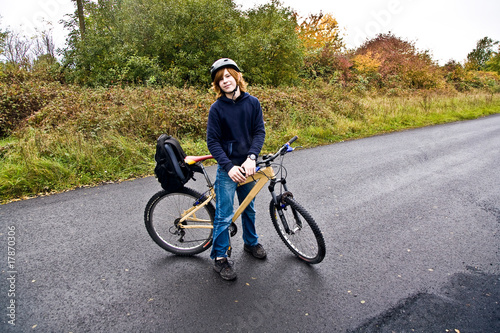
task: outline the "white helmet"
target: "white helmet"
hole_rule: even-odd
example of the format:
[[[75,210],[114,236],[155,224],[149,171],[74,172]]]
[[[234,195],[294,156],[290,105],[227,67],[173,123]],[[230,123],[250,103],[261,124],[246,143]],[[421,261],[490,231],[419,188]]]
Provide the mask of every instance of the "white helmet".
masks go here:
[[[228,58],[222,58],[214,62],[210,69],[210,70],[212,81],[215,79],[215,75],[218,70],[225,68],[232,68],[239,72],[242,72],[234,61]]]

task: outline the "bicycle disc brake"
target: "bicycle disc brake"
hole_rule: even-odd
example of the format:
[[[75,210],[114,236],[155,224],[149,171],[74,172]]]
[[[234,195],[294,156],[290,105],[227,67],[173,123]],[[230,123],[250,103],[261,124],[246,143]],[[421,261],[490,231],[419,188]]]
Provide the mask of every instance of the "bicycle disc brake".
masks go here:
[[[293,194],[291,192],[287,191],[286,191],[278,197],[278,202],[281,203],[281,204],[284,209],[285,205],[285,199],[288,197],[293,198]]]

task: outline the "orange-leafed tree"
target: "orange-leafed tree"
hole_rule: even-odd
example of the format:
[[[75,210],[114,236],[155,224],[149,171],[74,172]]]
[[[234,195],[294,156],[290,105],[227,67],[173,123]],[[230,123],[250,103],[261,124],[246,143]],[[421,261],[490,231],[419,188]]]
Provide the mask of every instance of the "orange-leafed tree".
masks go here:
[[[304,69],[302,75],[308,78],[322,78],[329,81],[333,78],[344,81],[347,79],[346,75],[349,75],[349,68],[351,65],[347,59],[342,53],[345,47],[338,21],[330,14],[311,14],[300,22],[297,27],[297,33],[303,44],[305,53],[304,60]]]
[[[367,51],[367,52],[363,54],[359,54],[355,55],[352,59],[353,64],[353,68],[359,73],[363,74],[367,74],[376,73],[381,66],[380,55],[371,51]]]
[[[305,48],[309,51],[314,51],[323,49],[325,46],[340,51],[344,46],[343,40],[341,36],[338,21],[330,14],[321,14],[312,14],[301,22],[298,28],[299,37],[303,42]]]
[[[378,83],[380,87],[391,88],[408,88],[425,89],[438,87],[444,82],[438,67],[427,51],[419,51],[413,43],[397,37],[390,33],[377,35],[375,38],[367,41],[356,50],[354,54],[353,60],[356,66],[364,64],[366,69],[367,59],[372,59],[373,63],[378,62]],[[359,60],[364,60],[364,63]]]

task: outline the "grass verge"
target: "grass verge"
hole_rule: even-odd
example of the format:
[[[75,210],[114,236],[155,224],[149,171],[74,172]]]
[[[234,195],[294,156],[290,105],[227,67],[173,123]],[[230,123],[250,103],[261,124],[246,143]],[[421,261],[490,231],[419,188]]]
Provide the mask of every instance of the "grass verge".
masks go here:
[[[0,141],[0,201],[4,203],[13,200],[42,194],[58,192],[82,186],[87,186],[151,175],[154,167],[155,138],[164,131],[180,138],[186,153],[194,155],[207,153],[204,137],[208,110],[213,100],[206,91],[186,90],[171,88],[158,89],[138,88],[88,90],[80,88],[69,92],[65,89],[57,98],[28,119],[23,127],[11,136]],[[300,146],[310,147],[407,129],[482,117],[500,112],[500,95],[480,91],[466,94],[433,94],[429,93],[395,97],[350,94],[335,87],[326,86],[302,91],[298,89],[253,87],[250,92],[259,98],[262,104],[267,132],[263,153],[271,152],[288,139],[295,135],[300,136]]]

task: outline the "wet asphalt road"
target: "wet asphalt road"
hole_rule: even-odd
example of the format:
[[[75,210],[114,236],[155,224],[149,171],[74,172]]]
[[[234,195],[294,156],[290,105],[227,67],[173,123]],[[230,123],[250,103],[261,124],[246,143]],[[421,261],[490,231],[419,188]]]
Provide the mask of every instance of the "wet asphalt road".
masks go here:
[[[153,177],[64,193],[0,206],[0,268],[0,332],[362,332],[500,332],[500,119],[499,115],[481,119],[419,129],[293,152],[285,157],[291,189],[297,201],[309,210],[324,233],[328,253],[322,264],[309,266],[296,259],[279,239],[271,223],[268,211],[269,196],[265,189],[257,198],[258,230],[269,257],[263,263],[244,253],[240,232],[233,240],[233,258],[238,275],[236,282],[224,282],[213,272],[208,251],[191,258],[176,257],[164,251],[150,239],[143,225],[143,211],[148,199],[161,188]],[[205,187],[199,179],[187,185],[201,190]],[[9,256],[15,259],[12,267],[7,266]]]

